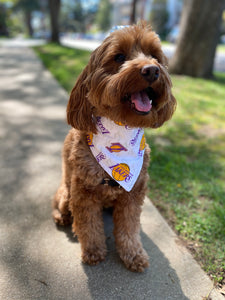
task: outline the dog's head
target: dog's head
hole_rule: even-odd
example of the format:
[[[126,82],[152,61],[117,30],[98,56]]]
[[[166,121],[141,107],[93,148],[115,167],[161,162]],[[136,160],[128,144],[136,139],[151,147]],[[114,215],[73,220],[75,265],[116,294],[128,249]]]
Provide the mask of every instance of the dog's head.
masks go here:
[[[89,62],[79,77],[72,91],[67,108],[67,119],[69,124],[78,129],[88,132],[96,132],[95,121],[95,116],[104,116],[118,122],[134,127],[150,127],[155,128],[160,126],[166,121],[171,118],[176,106],[176,101],[171,91],[172,84],[167,71],[167,60],[162,51],[159,38],[152,29],[143,22],[138,25],[135,25],[118,30],[110,34],[96,50],[92,54]]]

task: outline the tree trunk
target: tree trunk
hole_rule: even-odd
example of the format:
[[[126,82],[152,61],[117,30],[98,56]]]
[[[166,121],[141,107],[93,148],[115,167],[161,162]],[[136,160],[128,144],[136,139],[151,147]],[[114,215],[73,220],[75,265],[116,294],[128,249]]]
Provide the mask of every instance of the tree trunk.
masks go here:
[[[51,41],[57,43],[59,43],[59,16],[61,1],[59,0],[49,0],[50,17],[51,27]]]
[[[216,48],[219,38],[220,28],[222,17],[223,8],[225,7],[225,0],[184,0],[184,3],[180,27],[180,33],[176,50],[174,55],[171,60],[169,68],[171,73],[182,74],[195,77],[201,77],[208,78],[213,76],[213,67]]]
[[[1,35],[6,36],[10,35],[9,34],[8,28],[7,25],[7,18],[8,16],[5,4],[3,3],[1,4],[0,2],[0,37]]]
[[[135,23],[136,21],[136,8],[137,0],[132,0],[132,5],[130,19],[130,23],[131,25]]]
[[[29,36],[32,37],[33,35],[33,29],[31,21],[32,17],[32,12],[30,11],[25,11],[25,21],[27,28]]]

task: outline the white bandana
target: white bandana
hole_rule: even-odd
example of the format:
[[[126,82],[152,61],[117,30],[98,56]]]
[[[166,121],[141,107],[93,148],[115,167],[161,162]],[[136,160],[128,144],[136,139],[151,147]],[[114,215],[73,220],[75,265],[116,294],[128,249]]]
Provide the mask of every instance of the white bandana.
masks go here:
[[[97,126],[98,134],[89,134],[87,137],[87,141],[92,153],[98,162],[105,171],[127,191],[130,191],[135,183],[140,173],[142,166],[145,147],[145,141],[144,130],[141,128],[132,128],[120,123],[116,123],[104,117],[97,117]]]

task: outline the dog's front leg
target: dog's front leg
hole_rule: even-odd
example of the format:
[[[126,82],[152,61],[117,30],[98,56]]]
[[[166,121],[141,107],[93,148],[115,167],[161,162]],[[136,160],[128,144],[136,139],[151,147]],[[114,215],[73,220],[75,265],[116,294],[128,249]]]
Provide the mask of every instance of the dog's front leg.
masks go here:
[[[116,243],[118,253],[128,269],[132,271],[143,272],[145,268],[149,266],[148,256],[146,252],[143,248],[140,238],[140,221],[141,207],[136,201],[136,200],[127,193],[126,193],[124,198],[118,200],[114,208],[114,212],[113,216],[114,218],[114,232]]]
[[[95,265],[104,260],[106,255],[106,248],[104,230],[104,226],[102,214],[102,207],[101,202],[94,198],[97,196],[84,190],[74,191],[73,189],[72,196],[70,206],[72,212],[73,218],[73,231],[78,237],[78,239],[81,245],[82,254],[82,258],[83,262],[91,265]]]

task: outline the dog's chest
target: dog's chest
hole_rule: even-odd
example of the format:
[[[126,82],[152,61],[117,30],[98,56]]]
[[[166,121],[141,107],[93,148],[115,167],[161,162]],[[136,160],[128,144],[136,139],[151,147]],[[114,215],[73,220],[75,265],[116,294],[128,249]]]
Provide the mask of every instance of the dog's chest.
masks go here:
[[[134,185],[140,173],[142,166],[145,147],[145,140],[143,128],[131,128],[120,123],[116,123],[104,117],[97,117],[97,126],[98,134],[89,134],[87,137],[87,142],[92,154],[98,163],[108,175],[127,191],[130,191]]]

